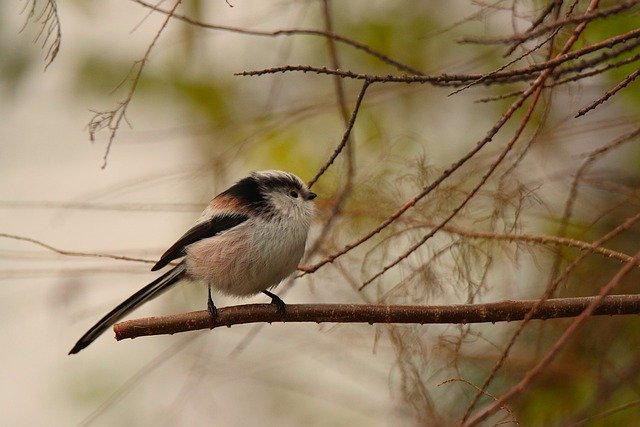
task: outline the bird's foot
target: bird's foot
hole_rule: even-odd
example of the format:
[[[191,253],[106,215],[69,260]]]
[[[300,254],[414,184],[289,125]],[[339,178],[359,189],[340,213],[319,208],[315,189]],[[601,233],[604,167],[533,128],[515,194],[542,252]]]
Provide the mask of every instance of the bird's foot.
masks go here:
[[[271,304],[273,304],[277,307],[278,313],[282,316],[286,315],[285,314],[286,309],[286,305],[282,299],[270,291],[264,290],[263,293],[271,298]]]
[[[207,309],[210,315],[212,323],[212,325],[214,325],[216,321],[217,317],[217,309],[213,301],[212,300],[210,293],[209,292],[207,304]]]

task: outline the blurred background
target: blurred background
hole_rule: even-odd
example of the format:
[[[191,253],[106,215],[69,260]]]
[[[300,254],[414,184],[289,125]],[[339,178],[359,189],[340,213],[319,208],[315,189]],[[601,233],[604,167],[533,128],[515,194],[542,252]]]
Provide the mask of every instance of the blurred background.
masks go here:
[[[292,171],[308,182],[340,143],[345,127],[332,76],[291,72],[248,77],[233,73],[290,64],[334,68],[326,37],[306,34],[256,35],[281,29],[327,29],[327,16],[334,32],[365,44],[427,75],[489,73],[506,63],[504,46],[459,43],[462,36],[502,36],[525,30],[548,2],[452,2],[184,1],[176,11],[202,23],[233,28],[207,28],[171,19],[154,45],[111,146],[109,129],[98,130],[90,142],[91,119],[98,113],[115,109],[129,94],[137,67],[167,17],[135,1],[101,2],[85,0],[57,3],[59,26],[51,19],[52,3],[38,0],[31,16],[32,1],[2,2],[0,11],[0,333],[4,347],[0,360],[3,425],[214,425],[231,426],[450,425],[458,423],[477,390],[464,381],[481,386],[517,325],[345,325],[279,324],[228,328],[116,342],[108,333],[78,355],[66,356],[73,343],[106,312],[155,277],[147,263],[77,255],[111,254],[153,261],[188,228],[211,198],[250,171],[275,168]],[[593,152],[637,131],[640,115],[640,92],[636,82],[582,119],[572,117],[639,67],[636,44],[615,59],[627,63],[545,92],[515,149],[460,213],[426,244],[359,292],[358,288],[448,216],[466,197],[509,141],[524,115],[519,110],[489,145],[385,231],[330,265],[277,290],[287,303],[343,303],[446,304],[537,298],[580,252],[576,248],[556,246],[546,235],[593,242],[638,212],[638,134],[594,160],[575,178]],[[515,99],[475,102],[528,87],[525,81],[506,85],[479,85],[449,97],[455,87],[379,83],[368,89],[352,133],[352,169],[344,152],[315,185],[319,211],[310,236],[311,265],[370,231],[475,146]],[[545,374],[493,421],[517,419],[522,425],[562,425],[588,418],[588,425],[630,425],[640,419],[640,355],[635,316],[590,319]],[[488,391],[498,396],[530,369],[564,330],[571,320],[531,321]],[[594,295],[622,265],[620,261],[591,253],[563,278],[556,296]],[[138,309],[134,317],[205,309],[207,292],[200,284],[184,284]],[[638,7],[630,7],[590,24],[575,49],[639,28]],[[339,68],[362,74],[407,74],[345,43],[336,43]],[[637,226],[630,225],[605,244],[617,253],[631,255],[638,251]],[[349,115],[363,82],[343,79],[345,106]],[[638,274],[633,272],[615,293],[636,293]],[[237,300],[216,295],[216,305],[269,301],[265,297]],[[520,69],[546,58],[541,49],[516,63]],[[62,37],[57,57],[48,65],[58,28]],[[573,26],[558,33],[557,47],[567,40]],[[157,6],[170,10],[175,3],[166,0]],[[588,2],[577,1],[575,10],[584,11]],[[600,8],[615,7],[619,2],[607,1]],[[563,214],[570,199],[572,215]],[[484,395],[478,407],[492,400]]]

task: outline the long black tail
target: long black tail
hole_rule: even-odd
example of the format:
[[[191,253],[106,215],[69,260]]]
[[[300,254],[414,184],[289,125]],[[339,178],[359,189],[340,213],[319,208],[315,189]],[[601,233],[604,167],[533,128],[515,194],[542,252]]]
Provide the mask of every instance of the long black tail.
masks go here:
[[[186,264],[182,262],[175,267],[152,282],[135,293],[112,310],[101,319],[81,337],[68,354],[74,354],[79,352],[90,344],[116,322],[141,304],[157,296],[181,279],[185,275]]]

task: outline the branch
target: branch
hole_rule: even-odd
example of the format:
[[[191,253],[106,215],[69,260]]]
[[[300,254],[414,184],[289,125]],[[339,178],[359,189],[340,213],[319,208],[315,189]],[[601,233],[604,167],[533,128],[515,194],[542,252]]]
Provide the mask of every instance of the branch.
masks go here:
[[[270,74],[292,72],[312,73],[322,75],[336,75],[344,78],[358,80],[367,80],[371,83],[381,82],[386,83],[431,84],[437,86],[461,86],[479,79],[483,79],[483,83],[487,85],[491,84],[531,80],[537,77],[539,72],[554,68],[565,63],[603,49],[611,49],[618,45],[628,41],[640,38],[640,28],[638,28],[573,51],[566,51],[550,60],[528,66],[524,68],[506,71],[495,72],[489,77],[485,74],[449,74],[445,73],[438,75],[375,75],[358,73],[347,70],[334,70],[324,67],[317,67],[305,65],[288,65],[258,70],[236,72],[235,76],[258,76]]]
[[[538,300],[511,301],[511,300],[492,303],[439,306],[413,305],[343,304],[301,304],[287,305],[285,315],[281,316],[273,304],[255,304],[241,305],[218,308],[215,325],[212,321],[209,312],[205,310],[158,317],[152,317],[130,320],[115,324],[113,328],[117,340],[153,335],[171,334],[202,329],[208,329],[239,324],[269,322],[360,323],[406,323],[425,324],[506,322],[524,319],[529,311],[538,304]],[[600,297],[551,298],[542,303],[534,310],[532,319],[544,319],[574,317],[579,315]],[[640,313],[640,295],[616,295],[602,298],[592,315],[619,315]]]

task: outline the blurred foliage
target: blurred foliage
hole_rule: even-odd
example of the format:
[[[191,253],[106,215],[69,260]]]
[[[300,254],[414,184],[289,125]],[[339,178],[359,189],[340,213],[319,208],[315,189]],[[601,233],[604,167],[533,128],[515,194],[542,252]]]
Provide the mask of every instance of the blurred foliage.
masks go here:
[[[37,52],[37,46],[34,46],[34,40],[37,34],[37,29],[24,22],[23,37],[16,39],[11,32],[16,26],[0,26],[0,94],[5,97],[9,98],[13,98],[18,95],[21,87],[25,82],[33,68],[39,68],[43,66],[38,57],[33,54]],[[0,8],[0,22],[6,22],[8,18],[6,14],[13,13],[13,11]],[[23,16],[21,20],[26,21],[27,18]]]

